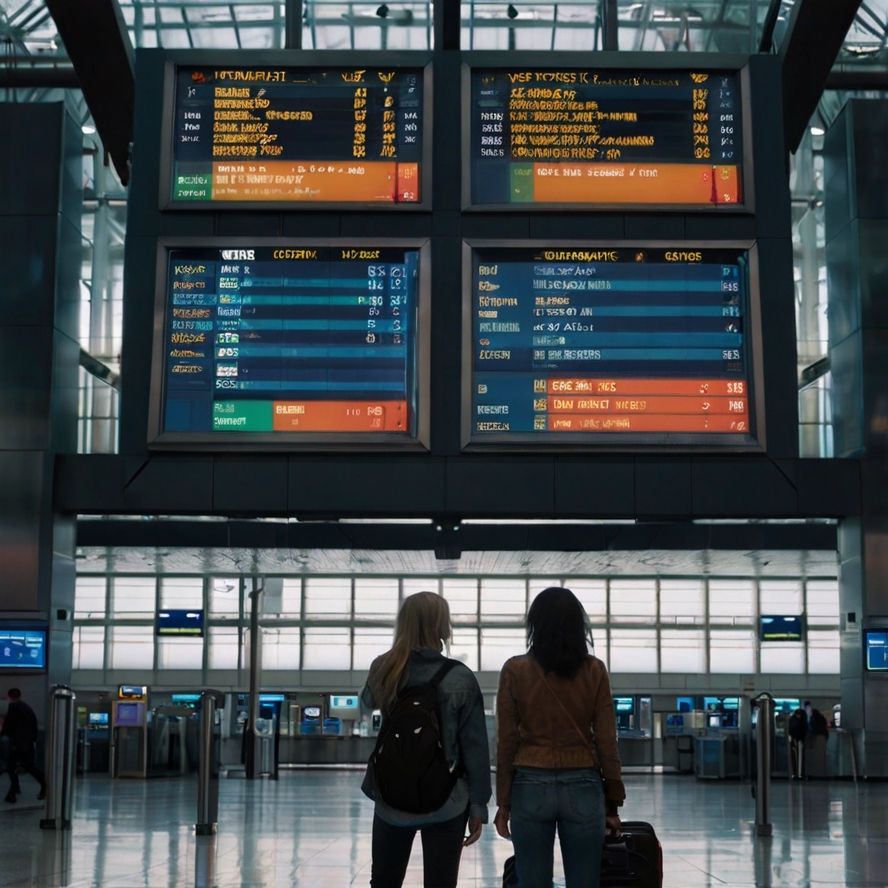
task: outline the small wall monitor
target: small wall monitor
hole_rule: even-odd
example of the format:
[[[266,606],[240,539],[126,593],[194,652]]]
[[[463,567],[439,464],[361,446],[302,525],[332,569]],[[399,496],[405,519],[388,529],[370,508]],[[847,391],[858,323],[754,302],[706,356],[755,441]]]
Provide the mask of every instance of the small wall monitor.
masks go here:
[[[774,708],[776,713],[785,712],[793,712],[801,708],[801,700],[798,698],[774,698]]]
[[[765,642],[799,642],[804,640],[804,626],[802,616],[762,615],[760,619],[760,641]]]
[[[360,708],[358,695],[343,695],[331,694],[329,698],[328,707],[328,716],[349,719],[354,719],[358,718]]]
[[[466,206],[503,209],[612,207],[707,208],[735,207],[743,202],[743,142],[740,73],[736,71],[524,66],[519,62],[508,68],[474,67],[464,75],[470,119],[464,123],[470,172],[469,194],[463,196]]]
[[[682,697],[678,697],[676,701],[676,707],[678,712],[685,713],[691,712],[696,708],[695,697],[684,696]]]
[[[754,363],[759,332],[753,249],[678,245],[556,245],[515,247],[474,243],[466,246],[464,444],[533,447],[584,445],[617,449],[631,446],[700,449],[760,449]]]
[[[164,242],[159,252],[150,442],[157,447],[232,449],[282,447],[381,449],[425,446],[428,432],[428,247],[426,241],[327,242],[239,241],[200,246]]]
[[[260,704],[266,704],[279,703],[283,702],[285,698],[283,694],[259,694],[259,700]]]
[[[625,712],[634,712],[634,697],[613,697],[616,712],[620,713]]]
[[[876,630],[866,630],[865,635],[866,669],[873,672],[888,672],[888,629],[878,629]]]
[[[145,700],[147,695],[147,686],[134,686],[120,685],[118,691],[118,697],[122,700]]]
[[[4,625],[0,624],[0,671],[11,670],[45,670],[47,663],[47,628]]]
[[[109,714],[104,712],[91,712],[88,716],[88,721],[89,725],[106,726],[109,724]]]
[[[202,637],[204,633],[204,611],[188,609],[165,609],[157,612],[156,627],[157,636],[190,637]]]
[[[167,89],[175,94],[167,100],[164,155],[169,151],[169,176],[162,176],[161,207],[206,209],[221,205],[240,208],[279,205],[306,207],[428,207],[429,184],[427,92],[431,73],[422,66],[387,63],[358,66],[276,64],[284,59],[266,53],[257,64],[189,64],[179,64]]]
[[[200,701],[202,695],[195,693],[173,693],[171,696],[173,703],[182,703],[180,704],[195,703]]]

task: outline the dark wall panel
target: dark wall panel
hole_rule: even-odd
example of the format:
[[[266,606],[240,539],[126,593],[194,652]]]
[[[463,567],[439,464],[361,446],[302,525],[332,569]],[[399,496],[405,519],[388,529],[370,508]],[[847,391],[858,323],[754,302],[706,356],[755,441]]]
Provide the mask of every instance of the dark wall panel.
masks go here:
[[[352,456],[346,461],[326,459],[291,457],[288,484],[288,507],[290,514],[311,516],[319,514],[394,515],[433,517],[446,511],[444,464],[415,458],[403,459],[376,459],[369,457]]]
[[[764,460],[738,460],[728,471],[714,460],[699,460],[694,462],[692,469],[692,501],[694,517],[716,517],[728,514],[739,517],[791,517],[796,515],[798,502],[797,491],[789,479],[771,462]]]
[[[448,466],[446,494],[447,512],[452,515],[503,516],[515,517],[532,516],[553,516],[556,508],[553,482],[554,466],[551,460],[539,461],[513,459],[492,461],[481,458],[451,460]]]
[[[634,495],[635,489],[635,467],[632,458],[615,459],[599,459],[593,462],[569,458],[559,458],[555,464],[555,514],[567,517],[607,514],[613,517],[633,516],[635,511]]]

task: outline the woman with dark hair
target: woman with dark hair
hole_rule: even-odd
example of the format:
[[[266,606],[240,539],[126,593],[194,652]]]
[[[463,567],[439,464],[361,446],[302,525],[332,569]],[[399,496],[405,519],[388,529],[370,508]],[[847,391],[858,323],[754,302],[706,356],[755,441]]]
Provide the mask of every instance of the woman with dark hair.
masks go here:
[[[625,798],[618,752],[615,712],[607,670],[603,662],[588,652],[592,641],[588,618],[579,600],[568,588],[552,587],[543,590],[531,604],[526,620],[528,654],[509,659],[502,669],[497,700],[497,833],[514,841],[516,875],[520,888],[541,888],[552,883],[555,832],[557,827],[564,865],[566,888],[598,888],[605,831],[621,828],[617,810]]]

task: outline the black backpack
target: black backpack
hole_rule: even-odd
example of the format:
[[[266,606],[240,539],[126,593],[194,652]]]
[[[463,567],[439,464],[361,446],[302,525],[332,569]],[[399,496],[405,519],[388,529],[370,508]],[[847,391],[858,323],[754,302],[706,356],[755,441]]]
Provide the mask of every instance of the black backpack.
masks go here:
[[[459,661],[447,660],[427,683],[403,689],[383,722],[370,763],[374,770],[377,788],[383,801],[396,810],[411,813],[428,813],[439,809],[448,800],[458,777],[449,767],[444,754],[441,723],[438,705],[438,685]]]

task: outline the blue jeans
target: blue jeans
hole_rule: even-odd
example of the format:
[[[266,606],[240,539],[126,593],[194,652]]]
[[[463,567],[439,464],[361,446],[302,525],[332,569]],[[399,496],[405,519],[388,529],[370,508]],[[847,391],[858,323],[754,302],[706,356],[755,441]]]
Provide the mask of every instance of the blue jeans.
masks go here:
[[[517,876],[519,888],[542,888],[553,885],[554,840],[557,826],[565,873],[566,888],[598,888],[605,828],[605,801],[600,774],[592,769],[557,770],[519,767],[512,784],[510,817]]]

